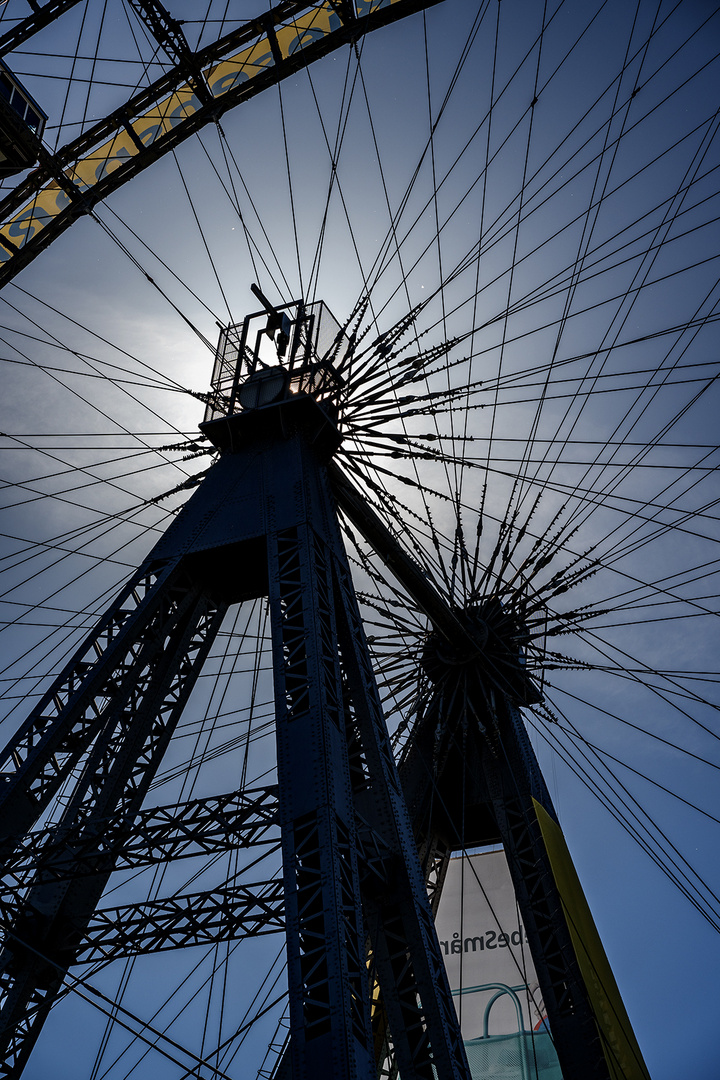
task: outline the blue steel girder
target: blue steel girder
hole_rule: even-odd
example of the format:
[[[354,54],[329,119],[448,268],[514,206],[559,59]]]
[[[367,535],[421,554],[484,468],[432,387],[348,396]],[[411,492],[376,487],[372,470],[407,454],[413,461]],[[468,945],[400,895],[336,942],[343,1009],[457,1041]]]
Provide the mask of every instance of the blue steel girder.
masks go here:
[[[182,858],[188,858],[261,845],[272,846],[279,844],[277,813],[277,788],[273,786],[231,792],[181,803],[141,809],[130,822],[124,809],[110,816],[95,819],[95,832],[88,834],[81,823],[64,829],[56,825],[31,832],[24,837],[22,844],[4,864],[0,895],[0,904],[7,904],[18,891],[28,887],[40,866],[46,880],[65,880],[69,873],[74,877],[109,869],[135,869]],[[72,868],[65,867],[59,857],[64,846],[73,849]]]
[[[453,611],[335,465],[328,469],[337,503],[432,622],[433,631],[454,658],[443,673],[436,671],[434,692],[415,725],[400,762],[400,774],[419,849],[439,883],[450,851],[502,841],[565,1080],[602,1080],[625,1075],[625,1065],[644,1074],[644,1064],[607,965],[584,976],[571,932],[573,913],[565,909],[537,812],[538,805],[557,826],[557,818],[516,702],[529,693],[520,669],[510,680],[505,669],[492,662],[492,650],[480,646],[462,612]],[[592,987],[604,983],[600,994]]]
[[[144,565],[125,587],[105,615],[85,638],[66,667],[42,697],[4,751],[0,763],[0,853],[6,858],[25,832],[32,828],[86,749],[107,726],[108,715],[130,699],[161,658],[162,643],[190,600],[178,564],[168,561],[160,565]]]
[[[239,26],[209,46],[181,58],[174,68],[54,154],[43,153],[40,164],[0,201],[0,288],[78,218],[91,212],[95,205],[208,123],[217,121],[230,109],[284,79],[323,56],[377,28],[431,6],[436,0],[285,0],[270,11]],[[71,4],[52,4],[58,13]],[[34,16],[41,21],[49,4]],[[19,44],[17,33],[12,41]]]
[[[44,882],[61,881],[106,870],[136,869],[181,858],[195,857],[262,845],[278,847],[277,786],[252,789],[141,810],[129,825],[125,813],[95,821],[96,832],[91,836],[78,827],[63,830],[55,826],[29,834],[22,852],[25,865],[16,870],[13,885],[4,884],[0,896],[1,922],[14,917],[21,902],[20,892],[31,884],[31,875],[41,869]],[[282,883],[276,880],[250,883],[237,880],[213,890],[96,910],[88,922],[79,924],[83,942],[73,957],[73,963],[97,962],[281,931],[285,928]],[[375,888],[387,886],[390,853],[370,825],[358,818],[358,858],[361,877],[372,878]],[[73,853],[72,866],[58,859],[63,842]]]
[[[382,996],[373,1020],[387,1019],[402,1080],[468,1077],[467,1067],[416,849],[419,842],[439,882],[448,847],[497,837],[452,833],[459,817],[450,813],[438,835],[427,833],[423,808],[432,771],[437,805],[450,804],[458,786],[458,717],[467,716],[472,737],[462,748],[471,761],[479,816],[467,815],[474,828],[492,827],[503,840],[565,1076],[607,1078],[606,1058],[578,966],[533,803],[553,811],[518,712],[504,694],[486,685],[471,633],[360,501],[323,461],[335,444],[318,441],[320,407],[306,398],[218,422],[233,427],[232,451],[225,451],[118,601],[87,639],[13,742],[5,758],[8,780],[0,817],[9,851],[26,825],[40,815],[58,786],[85,753],[84,779],[75,792],[61,825],[69,842],[50,845],[26,902],[4,908],[8,943],[0,962],[7,1053],[0,1075],[17,1076],[69,964],[92,948],[82,937],[96,918],[97,947],[119,956],[105,916],[92,913],[118,854],[103,846],[101,824],[111,814],[127,834],[228,601],[269,595],[273,646],[278,758],[278,812],[284,860],[284,913],[288,950],[294,1076],[370,1077],[376,1070],[369,987]],[[418,722],[402,771],[404,795],[392,754],[338,525],[332,487],[344,509],[428,614],[460,659],[452,687],[441,688]],[[193,928],[178,909],[157,909],[154,926],[140,932],[139,912],[124,911],[148,950],[243,934],[249,925],[231,904],[223,923],[218,893]]]
[[[368,890],[364,896],[365,913],[371,944],[373,962],[388,1019],[399,1070],[402,1076],[466,1076],[468,1067],[444,965],[438,948],[432,910],[413,832],[385,722],[348,565],[343,556],[335,564],[336,606],[340,616],[340,648],[356,723],[367,764],[367,779],[356,793],[356,809],[383,840],[392,857],[394,889]]]
[[[402,1078],[467,1077],[468,1068],[436,935],[429,901],[386,727],[326,474],[303,441],[290,438],[269,452],[265,493],[268,520],[270,597],[274,644],[280,816],[283,832],[292,1037],[290,1047],[295,1075],[318,1074],[329,1050],[320,1048],[322,1038],[332,1039],[334,1007],[353,995],[365,963],[365,932],[370,938],[374,976],[379,983],[393,1036],[393,1042]],[[380,841],[383,860],[393,871],[378,888],[368,875],[357,878],[353,851],[357,849],[356,822],[360,817]],[[344,1021],[358,1031],[360,1018],[344,1007]],[[349,1044],[338,1017],[339,1043]],[[336,928],[345,925],[344,938],[336,938]]]
[[[96,910],[89,920],[77,929],[82,932],[82,944],[74,955],[74,963],[93,963],[181,948],[215,944],[251,936],[282,932],[285,928],[282,881],[277,880],[259,882],[236,882],[208,891],[181,895]]]
[[[4,56],[22,44],[80,1],[78,0],[46,0],[45,4],[40,4],[37,0],[30,4],[33,10],[25,18],[20,20],[0,36],[0,56]]]
[[[555,812],[548,791],[540,773],[518,710],[505,700],[499,703],[498,725],[502,748],[498,754],[485,752],[482,756],[483,775],[507,859],[517,901],[534,961],[564,1080],[607,1080],[612,1074],[607,1065],[614,1057],[613,1047],[603,1044],[603,1038],[591,1005],[578,963],[569,927],[570,914],[564,908],[552,870],[546,846],[533,804],[534,799],[555,818]]]
[[[104,654],[97,660],[102,672],[101,690],[106,699],[102,727],[94,733],[81,773],[60,820],[58,833],[79,837],[81,850],[94,840],[102,847],[102,823],[108,814],[117,813],[130,822],[138,812],[216,634],[227,606],[214,603],[197,584],[171,573],[157,589],[161,595],[157,604],[145,604],[146,621],[138,620],[137,633],[142,633],[143,645],[132,655],[137,661],[134,682],[130,673],[115,683],[109,692]],[[82,940],[83,933],[110,876],[112,865],[90,875],[74,873],[75,852],[70,840],[56,846],[51,855],[56,874],[45,874],[42,863],[30,888],[18,904],[16,897],[2,911],[4,939],[0,960],[0,1076],[19,1077]],[[61,745],[63,724],[73,727],[76,719],[71,698],[65,713],[60,709],[53,725]],[[48,739],[51,749],[33,755],[34,770],[25,779],[31,784],[52,756],[53,741]],[[159,611],[170,615],[159,625],[153,623],[152,614]],[[97,675],[91,668],[85,677],[97,692]],[[126,650],[116,649],[116,660],[125,661]]]
[[[324,546],[306,518],[303,478],[295,461],[276,462],[275,476],[286,478],[269,491],[269,516],[285,527],[268,534],[269,583],[275,686],[279,799],[285,887],[290,1017],[294,1076],[323,1075],[330,1068],[337,1079],[374,1076],[374,1065],[355,825],[334,616],[331,571]]]

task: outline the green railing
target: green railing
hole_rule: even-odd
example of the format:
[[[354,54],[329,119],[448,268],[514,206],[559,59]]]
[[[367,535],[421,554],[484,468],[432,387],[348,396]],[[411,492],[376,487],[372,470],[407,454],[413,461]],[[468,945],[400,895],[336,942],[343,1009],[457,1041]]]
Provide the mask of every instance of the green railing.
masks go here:
[[[483,1017],[482,1036],[465,1041],[465,1046],[473,1080],[563,1080],[550,1032],[546,1031],[526,1031],[519,994],[527,989],[524,985],[515,986],[499,983],[490,983],[452,991],[454,995],[496,991],[485,1006]],[[507,995],[511,998],[517,1016],[517,1031],[509,1034],[489,1035],[490,1014],[495,1003]]]

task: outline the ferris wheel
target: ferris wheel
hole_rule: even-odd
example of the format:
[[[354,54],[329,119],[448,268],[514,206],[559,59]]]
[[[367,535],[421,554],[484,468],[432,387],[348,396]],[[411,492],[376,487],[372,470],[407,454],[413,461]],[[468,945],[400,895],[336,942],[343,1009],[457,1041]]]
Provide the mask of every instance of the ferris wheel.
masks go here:
[[[187,4],[8,1],[0,21],[11,129],[39,118],[23,145],[22,169],[0,187],[0,279],[3,305],[5,493],[2,686],[8,845],[1,897],[5,1007],[14,1009],[3,1075],[282,1077],[300,1069],[297,1030],[325,1023],[314,974],[345,931],[322,932],[311,949],[301,916],[320,854],[350,881],[337,909],[370,953],[344,951],[345,987],[365,985],[363,1006],[337,1004],[364,1037],[377,1075],[469,1075],[446,1014],[434,937],[423,921],[439,902],[450,855],[504,842],[528,936],[542,937],[529,866],[562,825],[639,1040],[635,1065],[602,1074],[670,1076],[694,1052],[698,1077],[711,1049],[704,1035],[719,923],[715,859],[717,740],[717,138],[718,14],[688,3],[593,4],[381,3]],[[306,735],[278,739],[279,716],[304,716],[312,663],[328,718],[319,743],[344,735],[321,784],[354,793],[321,843],[299,827],[317,758],[304,756]],[[425,942],[410,993],[423,997],[422,1037],[402,1043],[384,896],[399,889],[400,938]],[[152,691],[167,723],[142,782],[120,760],[143,758],[129,729]],[[519,775],[539,809],[523,872],[518,832],[503,817]],[[121,816],[97,794],[115,768],[138,797]],[[75,939],[43,936],[59,913],[84,908]],[[72,708],[71,738],[42,742]],[[669,1004],[683,1035],[664,1034],[658,1016]],[[300,946],[289,964],[285,930],[293,917]],[[295,908],[289,907],[288,864],[299,867]],[[69,827],[88,818],[91,791],[95,818],[87,836]],[[412,831],[429,900],[417,887]],[[302,460],[283,456],[294,438],[303,444]],[[361,794],[382,771],[382,796]],[[552,1042],[561,1028],[545,995]],[[170,654],[191,659],[171,672]]]

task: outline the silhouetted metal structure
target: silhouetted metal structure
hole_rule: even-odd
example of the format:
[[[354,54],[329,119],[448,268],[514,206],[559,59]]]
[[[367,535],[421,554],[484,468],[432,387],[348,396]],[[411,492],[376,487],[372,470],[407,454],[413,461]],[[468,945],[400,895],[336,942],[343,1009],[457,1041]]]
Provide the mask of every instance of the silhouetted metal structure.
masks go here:
[[[217,122],[225,113],[342,46],[359,41],[365,34],[433,5],[439,0],[282,0],[276,6],[225,30],[219,39],[195,52],[190,48],[181,27],[158,0],[128,0],[171,64],[167,72],[134,94],[125,102],[53,153],[42,153],[40,163],[0,200],[0,287],[6,283],[73,223],[88,213],[104,198],[207,125]],[[7,55],[72,7],[78,0],[34,0],[29,13],[0,35],[0,56]]]
[[[341,442],[343,383],[334,360],[349,344],[322,303],[273,306],[255,289],[264,308],[221,334],[203,430],[221,453],[195,493],[32,713],[3,755],[0,833],[5,872],[0,911],[6,938],[0,960],[0,1076],[18,1077],[71,965],[286,929],[291,1037],[280,1071],[293,1077],[374,1078],[389,1059],[403,1080],[470,1077],[434,927],[431,899],[439,893],[449,851],[472,844],[503,840],[565,1080],[645,1076],[619,998],[586,925],[573,925],[579,908],[563,885],[555,816],[517,708],[539,694],[522,666],[523,625],[494,599],[468,610],[452,609],[332,460]],[[174,806],[143,809],[143,802],[228,606],[267,596],[271,623],[277,743],[277,787],[225,794]],[[423,664],[435,688],[396,767],[338,524],[338,505],[402,583],[431,623]],[[237,884],[212,892],[97,910],[112,870],[265,841],[280,826],[284,880]],[[72,775],[62,819],[53,828],[42,827],[44,811]]]
[[[38,104],[19,80],[0,59],[0,177],[10,176],[35,165],[42,151],[41,140],[47,117]]]

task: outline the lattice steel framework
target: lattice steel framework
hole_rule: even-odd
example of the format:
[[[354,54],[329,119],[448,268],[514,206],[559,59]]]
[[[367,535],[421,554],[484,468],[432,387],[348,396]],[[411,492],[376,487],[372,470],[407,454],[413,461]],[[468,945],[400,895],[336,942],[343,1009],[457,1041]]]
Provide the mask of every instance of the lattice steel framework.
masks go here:
[[[225,113],[345,44],[354,43],[370,32],[438,2],[429,0],[283,0],[254,19],[243,21],[210,45],[193,53],[178,23],[157,0],[130,0],[130,4],[170,61],[170,70],[72,141],[52,153],[38,146],[39,165],[23,177],[13,190],[0,199],[0,286],[9,281],[69,226],[93,210],[107,196],[208,124],[217,123]],[[12,51],[76,4],[79,0],[33,0],[29,14],[0,36],[0,57]]]
[[[18,1077],[71,965],[286,929],[291,1040],[280,1070],[295,1077],[371,1078],[383,1069],[388,1052],[403,1080],[468,1080],[470,1075],[431,915],[451,849],[502,838],[566,1080],[643,1075],[599,1015],[598,995],[589,987],[548,854],[543,821],[556,819],[517,708],[538,693],[522,670],[517,643],[521,630],[500,610],[452,610],[331,460],[339,444],[339,380],[314,351],[305,306],[297,304],[293,343],[285,366],[251,368],[245,334],[238,352],[237,382],[252,387],[224,417],[213,397],[204,431],[222,451],[199,488],[3,753],[0,828],[5,871],[0,899],[5,941],[0,961],[1,1076]],[[277,742],[277,788],[233,792],[174,806],[142,809],[142,803],[229,604],[267,596],[271,625]],[[393,756],[337,518],[338,505],[383,558],[431,621],[425,662],[435,688],[398,768]],[[112,870],[254,844],[282,845],[283,882],[239,882],[213,891],[96,910]],[[69,795],[60,823],[50,829],[42,818],[62,784]],[[461,814],[457,804],[460,773],[474,777]],[[273,333],[286,324],[271,312]]]

